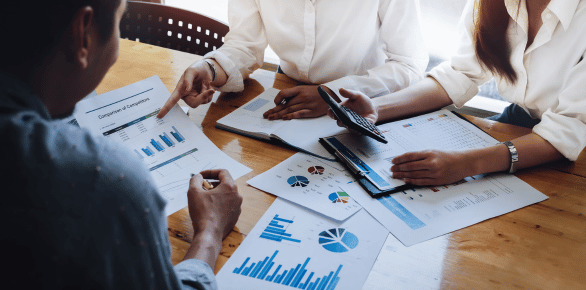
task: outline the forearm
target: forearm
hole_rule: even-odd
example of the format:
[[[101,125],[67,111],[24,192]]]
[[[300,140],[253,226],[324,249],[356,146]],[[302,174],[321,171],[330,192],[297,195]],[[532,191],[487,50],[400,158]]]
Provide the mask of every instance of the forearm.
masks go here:
[[[222,238],[216,235],[203,232],[195,235],[193,239],[190,247],[182,260],[193,259],[197,259],[207,263],[213,269],[215,265],[218,256],[221,250],[222,246]]]
[[[420,114],[436,110],[451,104],[453,104],[447,93],[439,83],[432,78],[428,77],[415,84],[404,89],[389,95],[373,99],[373,101],[378,113],[378,122],[382,122]]]
[[[532,133],[527,135],[511,140],[518,152],[519,159],[516,165],[517,169],[527,168],[559,160],[564,158],[562,154],[558,151],[547,141],[536,134]],[[507,147],[501,144],[486,148],[468,151],[466,155],[471,160],[470,175],[475,175],[485,173],[504,171],[509,171],[511,160],[510,153]]]

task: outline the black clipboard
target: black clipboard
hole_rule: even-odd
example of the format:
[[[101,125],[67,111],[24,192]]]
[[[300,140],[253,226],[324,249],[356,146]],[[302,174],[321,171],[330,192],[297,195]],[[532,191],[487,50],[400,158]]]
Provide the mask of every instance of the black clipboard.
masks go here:
[[[334,148],[326,141],[324,137],[319,139],[320,144],[330,153],[336,157],[336,159],[340,161],[349,170],[359,183],[371,197],[375,198],[379,198],[393,193],[400,192],[410,189],[417,187],[411,184],[407,184],[392,188],[382,191],[367,178],[366,177],[356,173],[355,170],[349,162],[352,162],[345,159],[343,155],[342,157],[338,151]]]

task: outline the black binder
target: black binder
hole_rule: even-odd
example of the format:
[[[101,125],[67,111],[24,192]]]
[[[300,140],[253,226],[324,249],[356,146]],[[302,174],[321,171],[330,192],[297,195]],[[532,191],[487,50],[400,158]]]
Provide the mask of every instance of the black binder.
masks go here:
[[[319,141],[320,143],[327,151],[336,156],[336,159],[346,166],[356,179],[358,182],[366,191],[371,197],[376,198],[382,197],[394,193],[417,187],[411,184],[407,184],[399,186],[382,191],[367,178],[363,175],[359,174],[354,167],[353,163],[350,159],[356,156],[348,156],[349,150],[346,152],[341,152],[332,147],[324,138],[320,138]]]

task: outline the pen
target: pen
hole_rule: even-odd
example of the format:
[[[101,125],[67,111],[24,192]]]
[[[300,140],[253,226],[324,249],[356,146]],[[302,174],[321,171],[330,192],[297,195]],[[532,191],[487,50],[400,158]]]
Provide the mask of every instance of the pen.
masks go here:
[[[202,184],[204,189],[209,190],[214,188],[213,185],[210,184],[210,182],[217,182],[217,180],[209,180],[209,181],[205,179],[204,179]],[[195,174],[193,173],[191,173],[191,177],[195,176]]]

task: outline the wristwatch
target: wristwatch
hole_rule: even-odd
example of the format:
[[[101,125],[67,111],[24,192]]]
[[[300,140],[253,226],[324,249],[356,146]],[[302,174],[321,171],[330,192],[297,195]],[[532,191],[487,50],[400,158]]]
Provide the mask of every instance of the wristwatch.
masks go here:
[[[215,81],[217,75],[214,63],[211,61],[207,59],[204,59],[204,60],[209,66],[212,72],[212,82]]]
[[[509,173],[514,173],[516,170],[516,164],[518,161],[518,153],[516,148],[512,142],[510,141],[506,141],[498,143],[506,145],[509,151],[511,159],[509,171]]]

